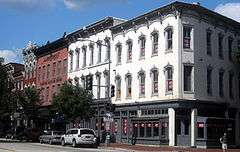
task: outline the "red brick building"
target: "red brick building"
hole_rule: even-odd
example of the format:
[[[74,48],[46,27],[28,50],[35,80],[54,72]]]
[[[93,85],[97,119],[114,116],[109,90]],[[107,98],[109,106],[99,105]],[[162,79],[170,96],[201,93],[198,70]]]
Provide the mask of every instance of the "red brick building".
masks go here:
[[[40,91],[41,103],[40,101],[41,106],[47,106],[51,105],[52,101],[52,98],[55,93],[57,93],[60,87],[67,79],[67,62],[68,52],[67,41],[65,38],[61,38],[55,41],[38,48],[36,51],[37,61],[37,68],[36,85],[37,87]]]

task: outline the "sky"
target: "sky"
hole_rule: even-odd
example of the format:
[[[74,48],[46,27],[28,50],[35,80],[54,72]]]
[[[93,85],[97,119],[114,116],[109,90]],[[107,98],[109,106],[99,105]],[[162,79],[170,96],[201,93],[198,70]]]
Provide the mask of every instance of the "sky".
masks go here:
[[[107,16],[111,16],[126,19],[130,19],[162,6],[163,6],[175,1],[169,0],[0,0],[0,57],[4,57],[6,63],[11,62],[23,63],[22,58],[21,49],[25,47],[30,40],[40,46],[46,44],[47,41],[53,41],[63,36],[64,32],[70,33],[74,31],[101,19]],[[215,11],[228,17],[240,22],[240,0],[198,0],[202,6]],[[185,0],[184,2],[192,3],[197,1]]]

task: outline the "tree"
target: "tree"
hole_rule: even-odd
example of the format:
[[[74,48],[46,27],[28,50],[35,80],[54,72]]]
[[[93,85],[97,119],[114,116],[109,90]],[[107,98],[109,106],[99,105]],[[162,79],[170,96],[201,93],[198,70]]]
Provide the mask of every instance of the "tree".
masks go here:
[[[70,122],[72,122],[77,121],[82,119],[86,119],[90,118],[93,114],[93,110],[91,109],[92,97],[93,97],[91,93],[78,85],[76,86],[73,85],[68,83],[64,83],[64,85],[60,88],[60,92],[53,98],[53,104],[59,113],[63,114],[66,120]]]

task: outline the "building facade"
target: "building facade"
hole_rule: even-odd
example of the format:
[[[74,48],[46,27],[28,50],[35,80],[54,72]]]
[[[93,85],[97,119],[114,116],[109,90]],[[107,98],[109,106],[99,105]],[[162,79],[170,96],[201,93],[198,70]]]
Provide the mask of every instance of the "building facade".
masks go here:
[[[35,52],[37,48],[37,45],[33,43],[30,41],[27,45],[22,51],[24,63],[24,70],[25,68],[24,75],[24,86],[26,87],[31,86],[35,86],[36,84],[36,64],[37,62]]]
[[[117,141],[124,142],[129,142],[133,139],[135,143],[154,144],[166,144],[170,146],[182,146],[203,147],[220,146],[219,139],[225,131],[227,132],[230,145],[236,145],[240,143],[239,125],[240,105],[239,90],[240,86],[239,81],[239,65],[234,56],[234,51],[240,48],[240,34],[239,36],[240,23],[220,15],[203,7],[198,4],[190,4],[178,2],[173,3],[152,11],[111,28],[113,39],[112,62],[112,69],[115,69],[116,74],[114,79],[116,88],[116,95],[111,101],[116,105],[115,116],[116,133]]]
[[[89,122],[85,123],[85,128],[90,126],[96,130],[99,136],[104,129],[103,115],[104,116],[108,110],[107,108],[111,102],[109,96],[109,82],[110,54],[112,38],[110,28],[120,23],[124,22],[124,20],[111,17],[107,17],[103,19],[87,26],[82,29],[76,31],[71,33],[67,36],[70,42],[68,49],[68,77],[74,85],[80,85],[84,88],[86,88],[86,77],[88,76],[92,77],[93,83],[92,91],[94,98],[94,102],[92,106],[95,110],[95,117]],[[113,78],[113,72],[110,72],[111,78]]]
[[[67,41],[65,37],[64,37],[38,48],[36,51],[37,63],[36,86],[38,87],[36,88],[40,90],[40,102],[41,106],[47,107],[51,105],[52,103],[52,98],[54,94],[58,92],[61,85],[66,81],[67,81],[67,60],[68,54]]]

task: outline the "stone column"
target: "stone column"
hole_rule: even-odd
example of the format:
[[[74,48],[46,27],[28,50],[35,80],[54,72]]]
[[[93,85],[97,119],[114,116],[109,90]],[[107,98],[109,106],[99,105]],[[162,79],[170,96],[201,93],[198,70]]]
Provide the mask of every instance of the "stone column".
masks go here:
[[[191,112],[191,147],[196,147],[196,143],[197,129],[197,109],[192,109]]]
[[[175,129],[175,120],[176,122],[175,116],[176,118],[175,110],[173,108],[169,108],[168,110],[169,120],[169,146],[175,146],[175,138],[176,134]]]

